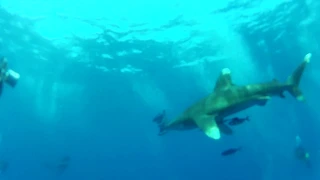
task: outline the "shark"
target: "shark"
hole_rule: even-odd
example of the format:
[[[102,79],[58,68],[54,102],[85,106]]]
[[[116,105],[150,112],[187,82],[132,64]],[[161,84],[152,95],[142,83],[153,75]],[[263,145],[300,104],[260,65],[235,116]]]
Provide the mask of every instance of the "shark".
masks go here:
[[[216,81],[212,93],[197,101],[186,109],[178,116],[172,120],[168,120],[164,110],[160,117],[159,115],[153,120],[158,124],[159,130],[159,135],[161,136],[172,130],[181,131],[199,129],[212,139],[217,140],[221,138],[221,133],[229,135],[232,134],[232,130],[223,123],[224,118],[254,106],[265,106],[270,99],[276,96],[285,99],[284,92],[288,92],[299,101],[305,101],[303,94],[299,87],[300,81],[305,69],[311,58],[311,53],[307,53],[304,57],[303,61],[299,65],[287,79],[284,83],[274,79],[271,81],[261,83],[244,85],[237,85],[233,83],[230,68],[223,68],[220,73]]]

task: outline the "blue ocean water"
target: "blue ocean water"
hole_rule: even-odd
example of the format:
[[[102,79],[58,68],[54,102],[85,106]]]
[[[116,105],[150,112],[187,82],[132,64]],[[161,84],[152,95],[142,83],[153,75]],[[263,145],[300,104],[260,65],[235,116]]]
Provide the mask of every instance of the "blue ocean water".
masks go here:
[[[8,180],[37,179],[118,180],[127,179],[150,180],[181,180],[208,179],[231,180],[318,180],[320,176],[320,126],[318,106],[319,75],[319,2],[314,0],[286,0],[216,1],[166,1],[156,2],[120,0],[116,2],[84,1],[35,1],[1,0],[0,5],[0,55],[8,58],[8,66],[21,75],[16,87],[4,86],[0,101],[0,179]],[[287,93],[285,99],[274,97],[264,106],[253,107],[235,115],[237,117],[250,116],[250,121],[234,128],[234,134],[230,136],[222,135],[220,140],[212,140],[199,130],[172,132],[158,137],[158,127],[151,119],[165,108],[168,118],[174,118],[193,103],[211,92],[222,68],[231,68],[233,83],[240,85],[269,81],[275,78],[283,82],[308,53],[312,53],[312,59],[303,75],[300,86],[307,101],[299,103]],[[310,153],[311,169],[294,155],[297,135],[301,138],[301,144]],[[229,156],[221,156],[221,152],[231,147],[242,147],[241,151]],[[59,172],[59,165],[66,156],[70,160],[64,172]],[[6,171],[2,168],[5,161],[8,165]]]

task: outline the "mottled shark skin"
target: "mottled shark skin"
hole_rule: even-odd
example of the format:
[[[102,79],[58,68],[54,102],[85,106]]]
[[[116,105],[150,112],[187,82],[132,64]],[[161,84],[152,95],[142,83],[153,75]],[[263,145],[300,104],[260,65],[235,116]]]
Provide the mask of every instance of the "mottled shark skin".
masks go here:
[[[264,106],[272,96],[284,97],[283,93],[286,91],[288,92],[299,101],[303,101],[304,99],[303,95],[298,86],[302,75],[306,66],[310,61],[311,55],[310,53],[305,56],[304,60],[294,71],[291,76],[289,76],[286,82],[282,83],[275,80],[268,82],[257,84],[252,84],[241,86],[233,84],[230,69],[226,68],[222,69],[221,73],[216,82],[213,92],[195,103],[188,108],[178,117],[170,121],[163,121],[159,123],[160,132],[159,135],[162,135],[171,130],[186,130],[199,128],[201,130],[209,137],[216,140],[221,138],[220,132],[231,135],[232,131],[230,128],[223,124],[223,118],[232,114],[237,113],[253,106]]]

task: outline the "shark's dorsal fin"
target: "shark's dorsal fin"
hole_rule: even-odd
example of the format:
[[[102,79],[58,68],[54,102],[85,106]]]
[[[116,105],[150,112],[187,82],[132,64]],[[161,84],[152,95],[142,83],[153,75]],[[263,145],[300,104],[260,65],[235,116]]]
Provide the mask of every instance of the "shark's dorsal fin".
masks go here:
[[[233,85],[231,76],[231,72],[229,68],[224,68],[223,70],[222,68],[220,75],[217,80],[214,88],[214,91],[225,89]]]

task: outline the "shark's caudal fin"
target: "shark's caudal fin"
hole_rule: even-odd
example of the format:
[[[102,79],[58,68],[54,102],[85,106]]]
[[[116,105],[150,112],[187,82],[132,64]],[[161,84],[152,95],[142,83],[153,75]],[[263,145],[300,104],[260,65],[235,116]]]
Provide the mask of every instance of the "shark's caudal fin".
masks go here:
[[[304,100],[304,97],[300,89],[299,88],[300,80],[303,73],[307,64],[310,62],[311,55],[309,52],[306,56],[305,54],[304,60],[295,70],[292,74],[292,75],[288,77],[287,82],[288,85],[290,85],[289,92],[292,96],[294,96],[297,100],[302,101]]]

